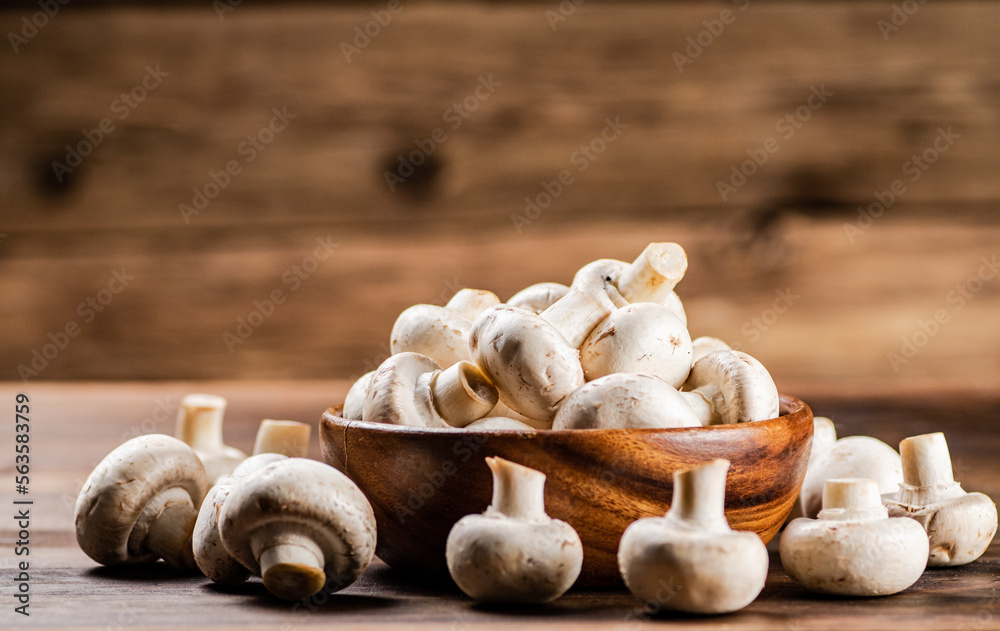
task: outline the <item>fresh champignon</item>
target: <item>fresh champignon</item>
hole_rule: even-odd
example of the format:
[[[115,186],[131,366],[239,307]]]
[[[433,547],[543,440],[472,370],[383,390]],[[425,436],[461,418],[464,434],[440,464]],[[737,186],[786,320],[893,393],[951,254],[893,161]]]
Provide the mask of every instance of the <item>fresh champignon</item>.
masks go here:
[[[256,436],[253,450],[253,454],[275,453],[291,457],[305,457],[308,452],[311,426],[297,421],[265,419],[261,423]]]
[[[927,563],[928,541],[925,531],[912,519],[890,518],[880,499],[878,482],[871,479],[848,478],[825,480],[822,507],[817,519],[799,518],[788,524],[781,537],[779,551],[783,567],[794,579],[808,589],[817,592],[850,596],[877,596],[894,594],[912,585],[922,575]]]
[[[165,435],[151,434],[129,440],[108,454],[94,470],[84,484],[75,506],[75,524],[77,540],[82,550],[95,561],[104,565],[118,565],[151,562],[161,558],[171,566],[184,570],[195,569],[191,539],[196,518],[207,488],[205,470],[196,452],[182,441]]]
[[[363,572],[373,558],[376,539],[376,526],[373,511],[365,496],[351,480],[330,465],[303,458],[289,458],[274,462],[245,476],[233,485],[219,515],[219,528],[224,546],[237,561],[261,577],[267,590],[279,598],[291,601],[307,598],[323,589],[337,591],[353,583]]]
[[[476,290],[461,290],[444,307],[426,304],[415,305],[403,311],[394,324],[390,339],[390,350],[393,355],[405,352],[414,352],[430,357],[442,368],[447,368],[460,361],[469,360],[468,333],[474,318],[490,304],[498,304],[499,300],[493,293]]]
[[[836,442],[836,430],[832,420],[826,417],[816,416],[813,420],[813,434],[807,467],[807,471],[824,451]],[[792,520],[802,516],[801,501],[797,499],[789,515],[786,519],[786,523]]]
[[[369,421],[403,425],[430,427],[462,427],[486,415],[495,405],[498,399],[496,388],[477,366],[467,361],[461,361],[442,371],[433,360],[420,354],[407,352],[391,356],[377,370],[368,388],[363,408],[363,418]]]
[[[692,340],[692,364],[710,353],[720,350],[730,350],[731,347],[725,342],[718,338],[706,336],[701,336]]]
[[[479,431],[508,430],[523,430],[534,431],[536,428],[522,421],[513,418],[501,416],[490,416],[474,421],[465,427],[466,430]]]
[[[800,507],[803,517],[816,518],[822,506],[824,483],[827,479],[846,478],[863,478],[876,480],[881,494],[896,493],[902,481],[902,467],[899,454],[887,444],[874,438],[865,436],[852,436],[837,440],[810,460],[799,495]]]
[[[578,349],[588,335],[608,314],[608,310],[580,292],[572,291],[539,315],[503,304],[485,310],[474,323],[469,338],[471,357],[497,387],[501,401],[515,411],[529,418],[550,422],[563,399],[585,382]]]
[[[998,516],[996,506],[987,495],[976,492],[968,493],[954,480],[951,460],[944,434],[939,432],[906,438],[900,444],[903,477],[899,492],[884,497],[884,503],[891,516],[912,518],[925,529],[929,538],[929,566],[956,566],[972,562],[984,553],[996,533]]]
[[[627,586],[639,599],[666,609],[694,613],[715,614],[735,611],[744,607],[756,598],[764,586],[769,564],[767,548],[756,533],[733,531],[729,526],[724,512],[726,477],[730,464],[727,460],[717,459],[699,466],[675,472],[672,504],[665,517],[646,517],[633,522],[624,532],[618,550],[619,568]]]
[[[511,306],[527,310],[537,314],[542,312],[568,293],[569,287],[560,283],[550,282],[544,282],[529,286],[514,295],[505,302]]]
[[[209,482],[213,482],[227,475],[241,462],[248,456],[241,450],[225,445],[223,441],[223,419],[228,400],[219,396],[207,394],[187,394],[182,400],[178,414],[175,436],[193,448],[203,462]]]
[[[658,377],[644,374],[617,373],[596,379],[582,386],[569,395],[560,407],[553,422],[553,429],[657,428],[684,427],[700,427],[701,423],[694,412],[675,388]]]
[[[729,424],[740,422],[758,421],[776,418],[779,413],[779,398],[776,386],[764,366],[748,354],[733,350],[721,350],[710,353],[695,362],[682,389],[682,394],[704,425]]]
[[[630,303],[649,302],[663,305],[671,309],[680,320],[686,324],[686,317],[682,303],[672,289],[682,279],[687,267],[687,258],[682,248],[674,243],[650,243],[632,264],[612,259],[601,259],[586,265],[578,271],[573,280],[572,288],[581,291],[609,309],[620,308]]]
[[[661,378],[672,386],[679,387],[685,383],[692,366],[692,342],[686,327],[666,306],[652,303],[634,303],[615,310],[592,331],[580,349],[581,364],[584,370],[585,379],[589,381],[616,373],[646,373]]]
[[[550,518],[545,512],[544,499],[545,475],[539,471],[499,458],[486,458],[493,475],[493,498],[490,507],[482,514],[465,516],[454,525],[447,538],[446,559],[451,576],[462,591],[475,600],[502,603],[545,603],[556,599],[573,585],[582,567],[583,552],[581,539],[568,523]]]
[[[366,373],[356,380],[347,393],[343,406],[342,417],[346,419],[357,420],[363,420],[363,407],[369,384],[374,376],[376,371],[373,370]]]
[[[229,585],[241,584],[251,576],[251,571],[236,560],[223,545],[218,524],[222,508],[228,498],[233,485],[248,474],[287,457],[277,453],[263,453],[250,457],[237,466],[232,473],[210,489],[199,511],[194,527],[192,540],[194,559],[199,569],[213,582]]]
[[[448,302],[445,307],[459,312],[471,321],[475,319],[484,310],[501,302],[497,295],[490,291],[465,288],[458,291]]]
[[[515,420],[525,424],[535,429],[552,429],[552,420],[544,421],[533,419],[519,413],[508,406],[502,401],[498,401],[494,408],[480,421],[494,417],[503,417]]]

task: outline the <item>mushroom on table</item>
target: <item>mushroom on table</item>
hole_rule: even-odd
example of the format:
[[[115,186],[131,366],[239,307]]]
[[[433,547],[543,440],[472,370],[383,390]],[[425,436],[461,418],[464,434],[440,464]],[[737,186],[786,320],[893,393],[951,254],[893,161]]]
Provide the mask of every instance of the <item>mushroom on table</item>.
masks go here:
[[[983,555],[996,533],[998,522],[996,505],[986,494],[975,492],[966,492],[954,478],[951,460],[944,434],[938,432],[906,438],[900,444],[903,479],[898,492],[884,496],[883,501],[891,516],[908,517],[918,522],[927,531],[930,546],[928,565],[933,566],[954,566],[969,563]]]
[[[119,565],[151,562],[161,558],[168,564],[183,571],[195,569],[191,543],[193,529],[207,486],[204,466],[195,451],[182,441],[165,435],[153,434],[133,438],[112,451],[99,463],[84,484],[75,506],[76,537],[81,549],[94,560],[104,565]]]
[[[671,506],[665,517],[646,517],[633,522],[622,535],[618,553],[619,568],[628,588],[643,602],[653,602],[665,609],[696,613],[714,614],[731,612],[743,608],[755,599],[764,587],[769,563],[766,547],[756,533],[732,531],[724,513],[726,477],[730,462],[721,458],[710,462],[674,473],[674,488]]]
[[[227,475],[241,462],[247,458],[247,453],[223,443],[223,420],[228,401],[224,397],[208,394],[196,393],[183,396],[178,414],[175,436],[192,447],[203,463],[209,482],[213,482]]]
[[[326,464],[303,458],[287,458],[272,463],[243,477],[233,485],[219,515],[219,529],[224,546],[239,563],[261,577],[267,590],[279,598],[292,601],[308,597],[325,588],[331,591],[343,589],[358,579],[373,558],[376,538],[375,518],[369,502],[355,484],[341,472]]]
[[[539,471],[499,458],[486,458],[493,475],[493,500],[484,514],[465,516],[454,525],[447,538],[446,559],[450,574],[461,590],[478,601],[506,603],[546,603],[558,598],[573,585],[582,568],[583,552],[581,540],[575,530],[565,522],[551,518],[545,513],[544,500],[545,475]]]

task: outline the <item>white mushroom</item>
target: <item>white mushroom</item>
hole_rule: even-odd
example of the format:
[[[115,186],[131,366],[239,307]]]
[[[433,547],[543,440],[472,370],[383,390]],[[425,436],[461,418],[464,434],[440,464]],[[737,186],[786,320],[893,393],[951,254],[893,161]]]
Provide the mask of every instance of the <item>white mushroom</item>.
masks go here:
[[[586,265],[578,271],[573,280],[572,288],[585,293],[608,309],[620,308],[630,303],[649,302],[668,306],[686,326],[686,316],[680,300],[673,291],[674,286],[682,279],[687,267],[687,258],[682,248],[674,243],[650,243],[632,264],[612,259],[601,259]]]
[[[373,370],[366,373],[354,382],[346,395],[343,406],[342,417],[346,419],[359,420],[363,420],[363,407],[368,388],[376,371]]]
[[[224,546],[218,524],[222,508],[228,498],[233,485],[248,474],[287,457],[276,453],[261,453],[244,460],[232,473],[210,489],[199,511],[194,527],[192,540],[194,559],[199,569],[213,582],[229,585],[241,584],[251,576],[251,571],[235,559]]]
[[[809,469],[822,453],[836,442],[836,430],[832,420],[826,417],[816,416],[813,420],[813,434],[809,458],[807,465],[807,476]],[[786,519],[786,523],[792,520],[802,516],[801,502],[798,498]]]
[[[483,420],[494,417],[503,418],[509,418],[525,424],[535,429],[552,429],[552,420],[544,421],[530,418],[512,409],[503,402],[498,400],[497,404],[494,407]]]
[[[213,482],[227,475],[241,462],[246,459],[247,454],[238,449],[225,445],[223,441],[223,419],[228,400],[219,396],[207,394],[189,394],[183,397],[178,413],[175,437],[192,446],[204,465],[208,481]]]
[[[93,471],[83,486],[75,506],[76,537],[81,549],[91,558],[104,566],[151,562],[160,558],[177,569],[194,570],[191,537],[198,511],[206,492],[207,484],[204,467],[193,449],[181,441],[165,435],[152,434],[133,438],[109,453]]]
[[[527,310],[537,314],[542,312],[564,296],[569,292],[569,287],[560,283],[550,282],[544,282],[529,286],[514,295],[505,302],[511,306]]]
[[[764,586],[769,564],[767,548],[756,533],[733,531],[729,526],[724,512],[726,477],[730,464],[727,460],[717,459],[708,463],[674,473],[673,501],[665,517],[650,517],[637,520],[624,531],[618,550],[619,568],[627,586],[641,601],[654,603],[663,609],[712,614],[731,612],[743,608],[756,598]]]
[[[253,454],[275,453],[291,457],[305,457],[308,452],[311,426],[297,421],[265,419],[261,421],[255,440]]]
[[[501,302],[497,295],[490,291],[465,288],[455,293],[453,297],[446,303],[445,307],[457,311],[469,319],[470,323],[481,313],[486,309]]]
[[[658,377],[644,374],[618,373],[606,376],[587,383],[570,394],[559,408],[553,423],[553,429],[654,428],[687,427],[701,427],[700,421],[675,388]]]
[[[363,408],[363,418],[369,421],[403,425],[434,427],[463,426],[486,415],[494,406],[498,399],[496,388],[477,366],[467,361],[461,361],[442,371],[433,360],[420,354],[407,352],[391,356],[377,370],[368,388]]]
[[[585,382],[578,349],[588,335],[610,312],[580,292],[572,291],[539,315],[524,310],[501,304],[486,310],[474,323],[469,338],[472,359],[497,387],[501,401],[517,412],[529,418],[550,421],[564,398]]]
[[[984,553],[995,535],[998,523],[997,507],[987,495],[978,492],[968,493],[954,480],[951,460],[944,434],[939,432],[906,438],[900,444],[903,478],[899,491],[884,497],[884,503],[890,515],[915,519],[926,531],[929,538],[929,566],[956,566],[972,562]]]
[[[902,467],[899,454],[887,444],[874,438],[865,436],[853,436],[840,439],[810,460],[799,495],[801,512],[804,517],[815,518],[821,509],[824,485],[825,480],[839,478],[859,478],[874,479],[878,483],[880,493],[884,494],[897,492],[902,481]]]
[[[365,496],[349,478],[331,466],[306,458],[289,458],[274,462],[245,476],[233,485],[219,517],[219,527],[223,543],[232,556],[255,575],[260,575],[268,591],[280,598],[292,601],[306,598],[325,588],[334,592],[353,583],[366,569],[373,557],[376,541],[376,526],[373,511]]]
[[[522,421],[513,418],[501,416],[488,416],[471,423],[464,429],[475,431],[512,430],[523,430],[534,431],[536,428]]]
[[[592,331],[580,349],[581,364],[587,381],[616,373],[644,373],[653,375],[662,379],[672,386],[679,387],[685,383],[692,366],[692,341],[685,325],[665,306],[652,303],[634,303],[615,310]]]
[[[581,570],[583,557],[582,543],[575,530],[568,523],[550,518],[545,512],[544,501],[545,475],[539,471],[498,458],[486,458],[493,475],[493,498],[490,507],[482,515],[467,515],[457,522],[449,533],[446,549],[446,560],[452,578],[464,593],[479,601],[509,603],[545,603],[556,599],[571,587]]]
[[[692,364],[710,353],[720,350],[729,350],[732,348],[725,342],[718,338],[706,336],[702,336],[692,340]]]
[[[764,366],[748,354],[733,350],[719,350],[704,356],[694,364],[681,393],[704,425],[725,424],[765,420],[775,418],[779,415],[779,398],[776,386]]]
[[[921,526],[911,519],[890,518],[881,503],[878,484],[874,479],[828,479],[824,484],[822,509],[817,520],[799,518],[788,524],[781,537],[779,550],[783,568],[798,582],[811,591],[852,596],[876,596],[893,594],[908,588],[921,576],[927,563],[928,539]]]
[[[415,352],[430,357],[442,368],[447,368],[460,361],[469,360],[468,333],[474,318],[490,304],[499,304],[499,299],[493,293],[478,290],[462,289],[443,307],[426,304],[415,305],[403,311],[397,319],[391,332],[390,345],[391,353]]]

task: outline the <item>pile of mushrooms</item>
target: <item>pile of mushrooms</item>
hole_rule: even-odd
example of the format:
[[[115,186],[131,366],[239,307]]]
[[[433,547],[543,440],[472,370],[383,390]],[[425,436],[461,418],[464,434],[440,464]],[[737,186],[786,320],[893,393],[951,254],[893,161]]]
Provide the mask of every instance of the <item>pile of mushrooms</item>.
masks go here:
[[[374,513],[366,497],[350,479],[330,465],[306,458],[311,426],[293,421],[265,419],[260,424],[251,458],[222,442],[222,416],[227,401],[214,395],[186,395],[178,415],[178,437],[155,434],[139,436],[121,445],[105,457],[86,480],[75,506],[76,537],[82,550],[96,562],[111,566],[154,562],[160,559],[180,571],[200,571],[212,581],[224,586],[238,585],[253,575],[260,576],[266,589],[275,596],[290,601],[305,599],[324,589],[331,592],[346,588],[361,575],[374,556],[376,533]]]
[[[986,494],[965,492],[954,478],[945,436],[939,432],[902,439],[899,452],[871,436],[854,436],[838,439],[829,419],[818,416],[810,460],[800,494],[799,511],[802,516],[789,522],[779,543],[783,568],[797,581],[811,591],[851,596],[880,596],[894,594],[915,584],[927,567],[964,565],[980,558],[997,533],[997,507]]]
[[[391,356],[376,369],[357,380],[345,398],[344,418],[423,427],[515,430],[688,427],[765,420],[779,416],[779,396],[773,381],[761,362],[715,338],[691,338],[683,305],[674,290],[687,270],[687,256],[676,243],[651,243],[633,263],[603,258],[581,267],[569,286],[548,281],[525,288],[504,302],[490,291],[463,288],[445,306],[417,305],[404,310],[393,327],[390,342]]]

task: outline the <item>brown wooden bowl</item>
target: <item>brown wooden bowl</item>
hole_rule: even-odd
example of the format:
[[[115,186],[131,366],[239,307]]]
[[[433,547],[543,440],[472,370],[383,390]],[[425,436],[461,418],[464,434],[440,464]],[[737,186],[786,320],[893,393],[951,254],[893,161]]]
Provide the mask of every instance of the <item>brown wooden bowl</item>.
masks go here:
[[[736,529],[756,532],[766,543],[777,533],[794,504],[806,470],[813,428],[811,408],[797,398],[781,395],[781,417],[757,422],[699,428],[607,430],[471,431],[459,429],[429,429],[342,419],[337,407],[325,412],[319,426],[323,458],[354,480],[372,503],[378,527],[377,555],[391,567],[446,578],[445,547],[450,528],[464,515],[483,512],[491,501],[492,476],[483,458],[496,455],[546,473],[545,501],[548,514],[573,525],[585,546],[583,566],[577,587],[609,587],[621,585],[616,552],[624,529],[637,518],[664,515],[671,503],[673,472],[716,458],[730,459],[725,508],[729,524]]]

